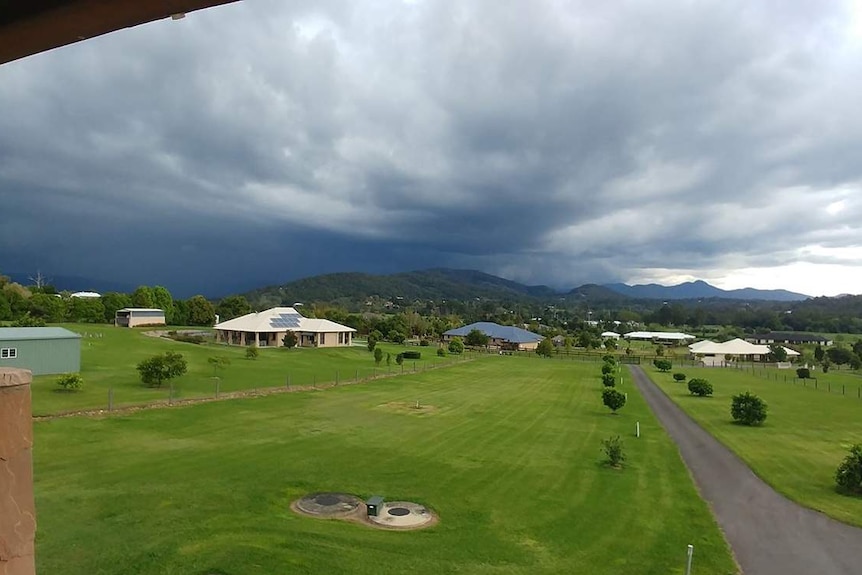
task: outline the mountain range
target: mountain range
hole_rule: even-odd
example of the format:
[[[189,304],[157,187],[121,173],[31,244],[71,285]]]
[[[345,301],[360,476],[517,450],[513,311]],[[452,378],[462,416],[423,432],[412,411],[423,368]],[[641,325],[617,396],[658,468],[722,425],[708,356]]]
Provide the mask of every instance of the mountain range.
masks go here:
[[[763,290],[752,288],[725,290],[713,286],[701,280],[670,286],[665,286],[657,284],[629,285],[621,283],[605,284],[604,286],[618,293],[637,299],[651,299],[674,300],[700,299],[713,298],[770,301],[801,301],[809,298],[810,296],[782,289],[774,290]]]
[[[462,270],[443,268],[437,268],[387,275],[376,275],[361,273],[336,273],[305,278],[277,286],[264,287],[245,294],[250,301],[259,305],[289,305],[295,302],[314,301],[326,301],[335,302],[376,297],[391,301],[496,299],[501,300],[525,298],[536,301],[583,301],[610,304],[634,300],[680,300],[719,299],[759,301],[803,301],[810,296],[785,290],[760,290],[752,288],[733,290],[723,290],[702,281],[688,282],[674,286],[611,284],[586,284],[568,291],[562,291],[543,285],[526,285],[475,270]]]
[[[598,284],[585,284],[570,290],[560,290],[544,285],[527,285],[475,270],[434,268],[430,269],[384,275],[348,272],[320,275],[257,289],[244,294],[253,303],[276,305],[307,301],[328,301],[333,302],[362,299],[376,296],[384,300],[458,300],[463,301],[476,299],[551,301],[588,301],[592,304],[617,304],[632,300],[688,300],[713,299],[792,302],[809,299],[808,295],[784,290],[763,290],[751,288],[724,290],[699,280],[670,286],[656,284],[630,285],[622,283]],[[59,290],[77,291],[82,290],[132,292],[136,286],[130,284],[73,276],[52,276],[47,280]],[[6,273],[12,280],[26,285],[33,284],[28,273]]]

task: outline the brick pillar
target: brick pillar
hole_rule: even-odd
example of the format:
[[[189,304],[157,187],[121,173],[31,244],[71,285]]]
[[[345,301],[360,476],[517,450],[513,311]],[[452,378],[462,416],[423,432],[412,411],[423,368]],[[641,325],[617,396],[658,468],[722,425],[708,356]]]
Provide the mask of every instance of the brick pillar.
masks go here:
[[[33,485],[32,452],[33,441],[30,386],[33,374],[28,370],[9,368],[0,368],[0,575],[35,575],[34,544],[36,523]]]

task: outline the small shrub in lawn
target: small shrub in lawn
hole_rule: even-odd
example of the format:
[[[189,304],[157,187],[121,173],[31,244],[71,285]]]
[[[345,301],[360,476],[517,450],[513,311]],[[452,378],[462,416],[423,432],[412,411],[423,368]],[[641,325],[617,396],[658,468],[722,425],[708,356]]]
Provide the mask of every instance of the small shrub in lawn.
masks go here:
[[[259,357],[259,349],[255,346],[247,346],[245,354],[246,359],[255,360]]]
[[[676,381],[681,382],[686,380],[686,375],[683,373],[678,372],[673,374],[673,379]]]
[[[615,388],[608,387],[603,390],[602,395],[603,404],[613,411],[614,413],[625,405],[626,401],[626,396],[622,393],[616,390]]]
[[[699,378],[693,378],[688,383],[688,388],[691,394],[702,397],[711,396],[713,393],[713,387],[707,380]]]
[[[400,353],[396,355],[396,364],[401,365],[403,364],[404,360],[404,354],[402,353]]]
[[[402,352],[403,358],[411,360],[417,360],[421,358],[421,352],[414,350],[409,350]]]
[[[654,366],[658,369],[663,372],[669,372],[672,368],[672,362],[667,359],[658,358],[653,361]]]
[[[460,338],[456,337],[449,342],[448,347],[448,351],[453,354],[461,354],[464,350],[464,346],[463,342]]]
[[[77,373],[68,373],[62,375],[57,379],[56,384],[63,389],[67,391],[75,391],[81,389],[83,385],[83,379],[81,375]]]
[[[844,493],[858,495],[862,495],[862,444],[856,444],[851,447],[850,452],[839,466],[836,472],[835,477],[838,491]]]
[[[797,377],[800,379],[807,379],[811,378],[810,368],[798,368],[796,371]]]
[[[767,404],[760,398],[756,395],[749,392],[745,392],[732,397],[731,414],[734,421],[747,425],[759,425],[763,423],[767,416]]]
[[[426,347],[430,346],[430,342],[428,339],[424,339],[424,338],[420,340],[420,346],[425,347]]]
[[[603,374],[602,377],[602,382],[605,387],[615,387],[615,377],[611,374]]]
[[[602,360],[606,363],[611,365],[615,365],[617,362],[615,355],[611,354],[605,354],[602,356]]]
[[[620,467],[625,460],[625,455],[621,438],[618,436],[612,436],[602,441],[602,449],[606,456],[606,463],[613,467]]]
[[[437,349],[437,353],[436,351],[438,357],[444,357],[448,354],[446,354],[446,350],[443,348],[441,347]]]
[[[602,374],[611,374],[614,372],[615,368],[612,366],[608,364],[603,364],[601,370]]]

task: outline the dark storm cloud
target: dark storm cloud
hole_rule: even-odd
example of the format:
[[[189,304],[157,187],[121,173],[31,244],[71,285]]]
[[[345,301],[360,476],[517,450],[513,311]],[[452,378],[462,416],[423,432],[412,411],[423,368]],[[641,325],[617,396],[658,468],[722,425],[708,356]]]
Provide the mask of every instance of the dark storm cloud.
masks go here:
[[[644,3],[540,2],[353,2],[302,3],[251,1],[154,23],[0,67],[0,107],[14,112],[0,117],[0,265],[62,266],[61,272],[116,273],[140,282],[155,274],[184,289],[273,281],[338,269],[388,270],[462,264],[521,280],[562,285],[656,275],[671,269],[717,278],[736,268],[780,266],[797,262],[859,264],[862,167],[855,151],[862,132],[862,115],[857,113],[862,67],[862,36],[858,19],[844,3],[731,2]]]

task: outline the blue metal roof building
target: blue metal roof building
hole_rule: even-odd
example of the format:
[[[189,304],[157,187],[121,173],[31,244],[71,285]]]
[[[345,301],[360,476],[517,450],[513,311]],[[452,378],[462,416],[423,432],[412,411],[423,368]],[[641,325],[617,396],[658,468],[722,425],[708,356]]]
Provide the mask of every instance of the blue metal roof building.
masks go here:
[[[513,326],[504,326],[491,322],[478,322],[462,327],[446,331],[443,335],[445,341],[455,336],[464,337],[473,330],[479,330],[491,339],[489,346],[498,347],[509,349],[530,350],[535,349],[543,337],[527,330]]]

